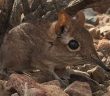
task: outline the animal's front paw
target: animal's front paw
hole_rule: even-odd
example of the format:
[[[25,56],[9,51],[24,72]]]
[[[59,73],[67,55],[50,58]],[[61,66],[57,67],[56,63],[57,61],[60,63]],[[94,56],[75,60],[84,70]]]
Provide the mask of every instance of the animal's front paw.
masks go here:
[[[61,85],[61,87],[66,88],[69,84],[69,83],[68,79],[59,79],[59,81]]]

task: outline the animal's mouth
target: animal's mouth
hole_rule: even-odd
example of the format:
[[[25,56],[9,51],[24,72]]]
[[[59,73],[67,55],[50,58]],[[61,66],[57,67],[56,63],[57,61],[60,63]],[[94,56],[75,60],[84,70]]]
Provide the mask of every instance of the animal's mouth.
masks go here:
[[[72,66],[76,66],[86,64],[88,63],[98,65],[104,69],[105,71],[109,72],[110,70],[110,68],[109,68],[101,61],[99,57],[95,55],[96,56],[92,55],[90,57],[86,57],[86,58],[78,56],[74,57],[75,56],[58,56],[56,57],[56,61],[60,63],[65,64]]]
[[[85,59],[84,61],[82,57],[78,56],[74,57],[76,56],[56,56],[54,59],[55,61],[60,63],[65,64],[71,66],[76,66],[86,64],[86,63]]]

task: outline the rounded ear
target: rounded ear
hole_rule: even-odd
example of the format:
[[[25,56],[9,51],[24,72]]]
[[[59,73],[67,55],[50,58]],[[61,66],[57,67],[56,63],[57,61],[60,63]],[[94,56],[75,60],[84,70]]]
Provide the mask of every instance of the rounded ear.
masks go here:
[[[56,27],[55,29],[57,22],[56,20],[55,22],[54,22],[51,24],[47,34],[49,38],[49,39],[51,42],[55,41],[56,37],[57,39],[56,31]]]
[[[76,20],[79,25],[83,27],[85,22],[85,16],[83,12],[81,11],[79,11],[76,15]]]
[[[70,18],[70,16],[64,11],[66,10],[61,10],[58,14],[58,22],[59,26],[61,26],[65,25],[69,22]]]
[[[70,19],[71,17],[63,10],[61,10],[58,14],[58,20],[52,23],[50,27],[50,29],[48,33],[48,34],[51,39],[52,41],[52,39],[55,40],[56,39],[59,32],[59,30],[60,32],[62,27],[67,25],[68,23],[69,21],[70,23]]]
[[[70,21],[71,18],[66,12],[65,10],[61,10],[58,14],[58,19],[55,27],[56,35],[58,31],[59,32],[60,29],[65,27],[71,20]]]

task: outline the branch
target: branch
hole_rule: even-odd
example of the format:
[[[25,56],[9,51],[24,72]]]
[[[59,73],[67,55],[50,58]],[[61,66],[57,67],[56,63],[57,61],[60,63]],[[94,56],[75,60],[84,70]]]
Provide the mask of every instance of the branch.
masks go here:
[[[0,16],[0,46],[2,42],[2,40],[6,32],[9,27],[10,23],[9,25],[10,17],[12,11],[14,0],[7,0],[6,4],[1,11]]]
[[[71,7],[71,5],[66,8],[65,9],[66,12],[72,16],[76,14],[79,10],[85,9],[88,5],[93,4],[93,3],[101,1],[102,0],[75,0],[71,3],[73,3]]]
[[[21,0],[22,2],[24,14],[25,16],[29,14],[30,13],[30,9],[29,5],[28,0]]]
[[[20,25],[21,19],[21,15],[23,12],[21,4],[21,0],[15,0],[14,3],[11,16],[10,21],[11,26],[13,27],[18,25],[19,23]]]
[[[31,10],[32,12],[36,10],[38,7],[38,6],[42,4],[42,0],[33,0],[33,1],[31,5]]]

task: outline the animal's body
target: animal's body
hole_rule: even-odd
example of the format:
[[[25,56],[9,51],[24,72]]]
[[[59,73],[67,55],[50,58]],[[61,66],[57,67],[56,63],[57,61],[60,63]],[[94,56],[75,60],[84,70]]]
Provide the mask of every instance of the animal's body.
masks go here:
[[[56,21],[51,23],[47,21],[46,20],[37,22],[33,24],[29,23],[23,23],[21,24],[9,31],[9,33],[5,36],[4,41],[1,47],[1,61],[0,59],[1,65],[1,69],[7,69],[15,71],[21,71],[37,67],[41,70],[51,72],[54,76],[55,78],[59,79],[57,75],[54,71],[54,70],[58,68],[58,69],[66,67],[67,65],[71,65],[74,66],[80,64],[91,63],[97,64],[104,68],[105,70],[109,70],[100,60],[98,56],[94,47],[93,40],[90,34],[84,27],[84,19],[80,18],[81,14],[76,14],[76,19],[71,17],[66,13],[65,12],[61,12],[58,17],[58,21],[57,19]]]

